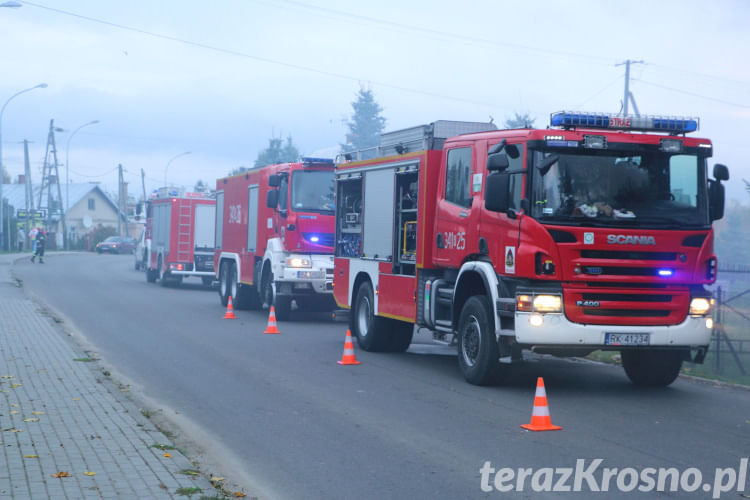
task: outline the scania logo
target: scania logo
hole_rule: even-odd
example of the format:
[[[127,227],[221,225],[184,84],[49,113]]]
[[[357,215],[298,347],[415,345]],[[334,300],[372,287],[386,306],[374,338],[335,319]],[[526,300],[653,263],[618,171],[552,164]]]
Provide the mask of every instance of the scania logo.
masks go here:
[[[607,236],[607,242],[610,244],[624,244],[655,245],[655,238],[652,236],[643,236],[621,235],[617,235],[611,234]]]

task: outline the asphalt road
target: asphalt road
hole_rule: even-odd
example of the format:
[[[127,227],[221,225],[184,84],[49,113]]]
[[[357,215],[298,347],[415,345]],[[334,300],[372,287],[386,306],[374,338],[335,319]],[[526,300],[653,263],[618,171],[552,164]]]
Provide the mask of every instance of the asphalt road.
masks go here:
[[[132,256],[50,254],[44,265],[18,262],[14,270],[26,288],[63,313],[116,369],[142,387],[146,395],[179,412],[221,443],[258,482],[254,486],[275,498],[448,499],[508,496],[497,491],[482,493],[480,469],[487,460],[496,468],[576,467],[576,459],[603,459],[602,467],[657,467],[698,468],[709,482],[716,467],[739,467],[740,458],[750,456],[750,392],[681,379],[666,389],[633,388],[619,367],[547,358],[513,367],[511,379],[502,387],[476,387],[465,383],[458,368],[454,349],[430,344],[430,334],[420,333],[406,354],[357,353],[361,366],[339,366],[346,326],[317,315],[279,324],[282,335],[262,335],[267,319],[266,313],[237,311],[238,321],[224,320],[217,292],[202,290],[196,278],[193,285],[170,289],[146,283],[143,273],[134,271]],[[518,427],[529,421],[537,376],[544,376],[553,423],[564,427],[560,432],[531,433]],[[684,493],[611,493],[584,493],[595,498],[684,497]],[[573,493],[534,493],[527,482],[524,492],[510,493],[520,498],[555,498]],[[735,490],[721,498],[742,498]],[[699,490],[695,497],[708,497]]]

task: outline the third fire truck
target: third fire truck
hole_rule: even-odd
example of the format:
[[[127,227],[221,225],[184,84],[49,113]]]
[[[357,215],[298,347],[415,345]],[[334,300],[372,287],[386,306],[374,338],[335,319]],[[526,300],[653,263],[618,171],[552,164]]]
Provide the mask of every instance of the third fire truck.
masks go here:
[[[332,296],[333,264],[334,200],[333,161],[324,159],[305,158],[302,162],[261,167],[230,177],[217,180],[216,245],[214,261],[222,305],[226,305],[230,296],[235,307],[242,309],[257,309],[263,306],[274,306],[277,319],[287,320],[294,301],[300,310],[331,310],[335,306]]]
[[[522,349],[560,356],[583,356],[595,350],[619,350],[627,376],[637,385],[669,385],[677,376],[683,361],[703,362],[711,335],[711,296],[704,286],[715,282],[717,265],[711,223],[723,216],[726,166],[715,164],[712,179],[707,177],[707,163],[713,152],[711,141],[685,135],[698,129],[698,119],[560,112],[552,115],[549,129],[496,130],[493,124],[443,121],[385,134],[379,148],[342,155],[338,161],[334,292],[338,306],[351,309],[350,324],[363,350],[400,351],[409,347],[415,325],[431,330],[436,341],[457,346],[459,365],[468,383],[485,384],[501,380],[508,364],[522,359]]]

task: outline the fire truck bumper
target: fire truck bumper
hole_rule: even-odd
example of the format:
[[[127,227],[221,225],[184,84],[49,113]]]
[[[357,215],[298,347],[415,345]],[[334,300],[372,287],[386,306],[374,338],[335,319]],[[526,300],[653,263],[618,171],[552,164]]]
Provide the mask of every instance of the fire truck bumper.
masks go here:
[[[518,343],[528,345],[543,346],[595,346],[601,348],[641,347],[653,346],[676,347],[694,347],[705,346],[710,343],[712,331],[710,318],[689,316],[681,323],[676,325],[662,326],[596,325],[574,323],[568,320],[564,314],[517,313],[515,315],[515,336]]]

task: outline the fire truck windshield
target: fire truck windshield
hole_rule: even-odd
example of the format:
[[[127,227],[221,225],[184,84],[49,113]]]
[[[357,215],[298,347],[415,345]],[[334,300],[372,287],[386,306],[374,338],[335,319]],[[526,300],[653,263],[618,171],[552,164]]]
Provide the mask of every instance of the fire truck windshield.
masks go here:
[[[672,154],[659,151],[578,150],[568,153],[560,148],[553,151],[533,151],[532,196],[532,216],[543,222],[583,225],[678,227],[705,226],[709,225],[705,172],[705,158],[692,154]]]
[[[334,209],[334,174],[332,170],[298,170],[293,172],[292,176],[291,199],[291,209],[297,212],[306,212],[333,213]]]

